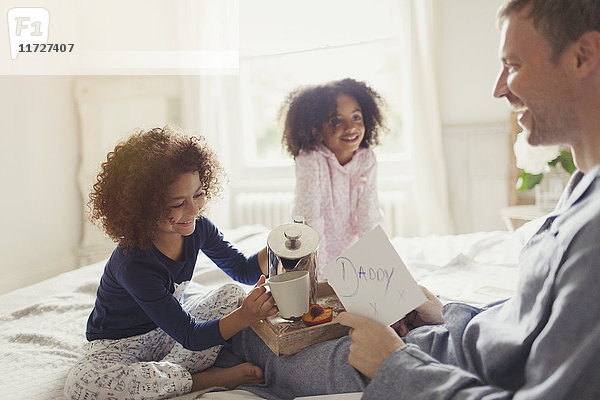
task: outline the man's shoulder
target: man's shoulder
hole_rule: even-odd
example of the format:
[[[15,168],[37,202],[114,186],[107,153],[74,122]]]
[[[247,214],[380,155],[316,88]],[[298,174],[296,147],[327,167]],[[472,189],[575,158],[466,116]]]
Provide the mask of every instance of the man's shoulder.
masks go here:
[[[600,254],[600,227],[600,180],[596,179],[588,188],[586,192],[574,203],[567,209],[556,217],[557,226],[553,229],[558,237],[568,242],[568,248],[588,248],[592,251],[596,251]]]
[[[565,227],[569,226],[571,221],[574,225],[573,228],[573,240],[577,243],[593,245],[600,254],[600,246],[598,245],[600,242],[600,193],[599,191],[595,199],[587,199],[586,204],[581,204],[585,207],[583,207],[566,218],[571,220],[565,221]]]

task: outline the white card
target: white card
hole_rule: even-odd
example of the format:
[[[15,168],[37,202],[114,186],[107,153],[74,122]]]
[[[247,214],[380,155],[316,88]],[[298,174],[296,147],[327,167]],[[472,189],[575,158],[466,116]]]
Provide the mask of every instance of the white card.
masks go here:
[[[426,301],[426,297],[395,250],[381,226],[377,226],[326,266],[325,273],[329,282],[347,311],[352,313],[370,318],[388,326],[402,318],[408,313]]]

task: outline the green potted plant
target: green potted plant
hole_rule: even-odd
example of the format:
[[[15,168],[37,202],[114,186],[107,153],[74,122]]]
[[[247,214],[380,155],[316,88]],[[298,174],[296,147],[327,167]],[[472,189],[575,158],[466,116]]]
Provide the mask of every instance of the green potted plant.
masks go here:
[[[551,211],[555,206],[570,175],[576,170],[570,149],[557,146],[532,146],[528,144],[526,137],[526,133],[522,132],[518,134],[513,148],[516,160],[517,167],[521,169],[521,174],[517,182],[516,186],[519,191],[524,191],[534,189],[536,192],[536,205],[545,211]]]

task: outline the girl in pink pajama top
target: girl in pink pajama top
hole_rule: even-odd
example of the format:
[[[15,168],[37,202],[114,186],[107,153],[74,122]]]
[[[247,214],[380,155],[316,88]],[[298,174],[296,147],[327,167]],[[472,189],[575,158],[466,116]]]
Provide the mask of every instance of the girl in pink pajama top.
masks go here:
[[[286,150],[295,158],[296,182],[293,215],[303,215],[308,224],[316,230],[320,239],[318,255],[318,280],[326,279],[324,272],[325,265],[354,243],[363,235],[379,224],[384,224],[377,193],[376,158],[370,146],[378,144],[379,133],[386,129],[383,112],[384,102],[380,95],[364,83],[349,78],[320,85],[304,87],[289,94],[281,109],[285,119],[283,141]]]

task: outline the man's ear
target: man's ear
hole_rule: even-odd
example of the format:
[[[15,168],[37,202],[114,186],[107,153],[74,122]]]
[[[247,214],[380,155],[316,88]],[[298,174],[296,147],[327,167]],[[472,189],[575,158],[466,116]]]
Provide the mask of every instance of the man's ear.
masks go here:
[[[577,62],[576,66],[578,74],[583,77],[587,76],[598,68],[600,64],[600,32],[593,30],[584,33],[580,37],[574,44],[574,49]]]

